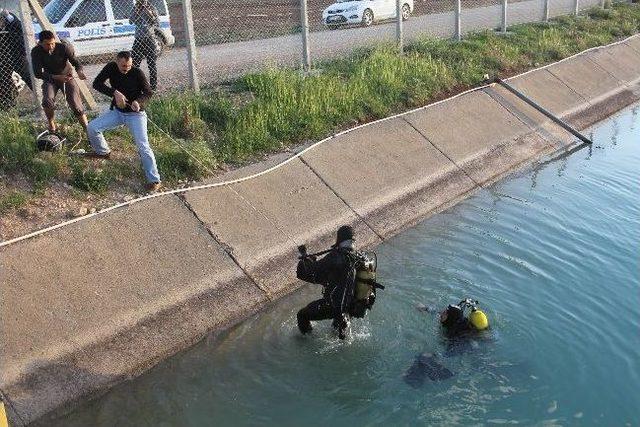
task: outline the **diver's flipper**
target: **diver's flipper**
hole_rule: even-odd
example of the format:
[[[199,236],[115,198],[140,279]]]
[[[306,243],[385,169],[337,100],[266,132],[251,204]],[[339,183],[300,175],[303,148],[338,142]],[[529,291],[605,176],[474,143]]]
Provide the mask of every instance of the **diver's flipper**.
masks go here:
[[[423,385],[426,378],[428,378],[433,381],[441,381],[450,378],[454,375],[450,370],[438,362],[436,356],[432,353],[423,353],[417,357],[413,364],[407,371],[404,376],[404,381],[412,387],[417,388]]]

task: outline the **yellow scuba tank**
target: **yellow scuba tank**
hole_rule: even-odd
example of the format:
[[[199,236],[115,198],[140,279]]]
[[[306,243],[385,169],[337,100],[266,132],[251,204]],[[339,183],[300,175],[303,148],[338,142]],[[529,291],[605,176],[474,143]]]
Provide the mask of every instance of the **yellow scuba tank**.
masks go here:
[[[1,399],[0,402],[0,427],[8,427],[8,424],[7,417],[3,401]]]
[[[471,312],[469,318],[470,323],[478,330],[484,330],[488,328],[489,324],[488,319],[484,312],[477,308],[473,307]]]
[[[367,256],[363,261],[358,263],[356,271],[355,292],[355,299],[360,301],[367,300],[374,292],[374,284],[376,280],[376,271],[377,263],[375,257],[373,258]]]

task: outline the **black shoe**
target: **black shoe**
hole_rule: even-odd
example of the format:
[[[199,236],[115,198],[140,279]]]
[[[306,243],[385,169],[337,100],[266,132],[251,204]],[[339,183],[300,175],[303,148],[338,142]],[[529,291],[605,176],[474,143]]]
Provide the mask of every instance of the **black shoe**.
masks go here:
[[[304,335],[308,334],[312,332],[313,328],[310,321],[301,319],[299,315],[297,318],[297,324],[300,331],[303,335]]]
[[[338,337],[342,340],[346,339],[346,333],[349,327],[349,318],[346,314],[342,314],[341,318],[334,319],[333,323],[332,324],[334,328],[338,333]]]
[[[303,327],[299,325],[298,326],[298,327],[303,336],[311,333],[313,329],[310,325],[308,328]]]

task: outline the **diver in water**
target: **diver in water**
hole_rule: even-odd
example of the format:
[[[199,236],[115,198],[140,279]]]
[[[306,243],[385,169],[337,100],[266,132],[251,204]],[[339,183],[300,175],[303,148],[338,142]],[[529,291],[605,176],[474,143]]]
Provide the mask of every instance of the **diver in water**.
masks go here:
[[[443,336],[446,340],[446,349],[444,355],[449,356],[460,354],[472,348],[471,339],[479,336],[480,332],[489,328],[487,316],[477,307],[479,302],[467,298],[456,305],[449,305],[440,313],[440,321],[442,328]],[[405,382],[415,388],[421,387],[426,378],[435,381],[441,381],[453,377],[454,373],[440,363],[438,354],[427,352],[417,356],[414,362],[404,375]],[[466,309],[470,309],[469,316],[464,315]],[[430,311],[426,306],[420,310]]]
[[[455,305],[451,304],[444,310],[440,313],[440,321],[443,328],[444,335],[448,338],[452,338],[475,334],[488,328],[489,326],[488,320],[484,312],[477,308],[478,302],[468,298]],[[465,309],[470,309],[469,317],[465,316]]]
[[[478,302],[468,298],[455,305],[448,305],[446,309],[441,312],[440,317],[440,321],[443,331],[443,336],[445,340],[446,349],[444,355],[447,356],[455,356],[473,350],[474,346],[477,346],[476,339],[483,337],[482,331],[488,329],[489,325],[488,320],[484,312],[477,307]],[[465,316],[465,310],[469,310],[469,314]]]
[[[385,289],[375,281],[377,261],[375,255],[359,251],[354,248],[354,232],[352,227],[346,225],[338,228],[336,242],[330,249],[314,254],[307,254],[305,245],[299,246],[300,255],[297,270],[297,278],[310,283],[321,284],[323,288],[323,297],[309,304],[297,313],[297,319],[298,327],[302,334],[310,333],[312,329],[311,321],[333,319],[333,326],[337,331],[340,339],[345,339],[351,317],[364,317],[367,310],[371,309],[375,301],[376,289]],[[317,256],[327,254],[318,261]]]

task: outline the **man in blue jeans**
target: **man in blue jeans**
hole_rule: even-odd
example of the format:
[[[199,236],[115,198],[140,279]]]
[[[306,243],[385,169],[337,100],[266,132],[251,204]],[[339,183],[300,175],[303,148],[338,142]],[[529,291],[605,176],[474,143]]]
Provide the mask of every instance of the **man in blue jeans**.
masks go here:
[[[111,151],[103,135],[103,131],[125,125],[131,133],[139,153],[146,178],[148,183],[146,187],[149,191],[158,191],[161,187],[161,182],[154,155],[149,144],[147,129],[147,118],[144,108],[153,93],[146,77],[141,69],[132,67],[132,58],[130,52],[123,51],[118,53],[115,62],[108,63],[93,81],[93,88],[102,93],[112,98],[110,110],[104,113],[89,123],[87,129],[90,143],[94,151],[88,155],[91,157],[109,159]],[[110,86],[104,83],[108,78]]]

